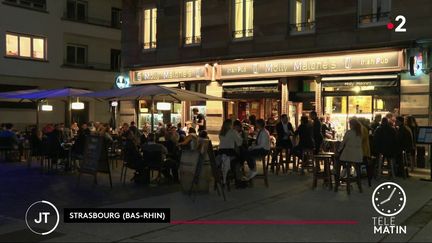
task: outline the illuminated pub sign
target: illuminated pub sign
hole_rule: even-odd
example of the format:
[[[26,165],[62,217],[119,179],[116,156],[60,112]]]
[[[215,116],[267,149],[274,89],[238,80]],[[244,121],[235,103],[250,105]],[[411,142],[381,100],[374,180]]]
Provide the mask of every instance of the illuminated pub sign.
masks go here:
[[[265,60],[249,61],[234,63],[222,64],[218,65],[218,71],[217,75],[218,79],[232,79],[245,77],[282,76],[310,74],[319,75],[353,72],[388,71],[398,71],[402,69],[403,65],[402,51],[383,51],[381,52],[358,53],[337,55],[323,55],[316,57],[307,57]]]
[[[143,70],[133,71],[133,82],[136,83],[143,83],[143,82],[147,83],[152,81],[159,82],[164,81],[168,82],[177,81],[182,81],[205,80],[210,80],[211,76],[210,74],[211,68],[209,65],[199,65],[195,66],[191,66],[171,67],[162,68],[148,69]]]

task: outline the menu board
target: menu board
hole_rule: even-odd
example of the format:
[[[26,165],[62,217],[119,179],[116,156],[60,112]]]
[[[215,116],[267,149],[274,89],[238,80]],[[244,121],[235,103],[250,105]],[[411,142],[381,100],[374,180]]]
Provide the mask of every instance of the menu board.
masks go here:
[[[424,127],[419,127],[417,141],[417,143],[424,144],[432,144],[432,127],[426,126],[422,126]]]
[[[98,173],[96,172],[110,173],[109,167],[107,150],[105,140],[104,142],[104,137],[91,135],[86,138],[83,161],[80,167],[80,172],[89,173]]]

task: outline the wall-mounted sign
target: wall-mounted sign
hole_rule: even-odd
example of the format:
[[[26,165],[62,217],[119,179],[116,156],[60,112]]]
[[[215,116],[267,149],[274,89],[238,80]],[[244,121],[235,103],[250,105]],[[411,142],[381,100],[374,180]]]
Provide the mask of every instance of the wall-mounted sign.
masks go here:
[[[133,84],[143,83],[147,83],[153,81],[165,82],[182,81],[205,80],[210,80],[210,75],[211,67],[208,65],[202,65],[198,66],[188,66],[165,68],[149,69],[136,71],[132,72],[133,74]]]
[[[231,79],[251,77],[255,77],[272,76],[270,77],[281,76],[298,75],[309,74],[320,75],[352,72],[371,71],[394,71],[402,69],[403,65],[402,58],[402,51],[383,51],[385,52],[360,53],[337,55],[324,55],[316,57],[288,58],[283,59],[265,60],[253,62],[249,61],[223,64],[218,65],[217,79]]]
[[[130,87],[130,81],[128,76],[124,75],[118,75],[116,78],[115,82],[115,86],[120,89],[121,89],[125,88]]]
[[[363,87],[367,86],[382,87],[393,87],[398,85],[396,84],[398,84],[396,80],[381,80],[379,81],[349,81],[343,82],[345,81],[339,82],[322,82],[322,87]]]

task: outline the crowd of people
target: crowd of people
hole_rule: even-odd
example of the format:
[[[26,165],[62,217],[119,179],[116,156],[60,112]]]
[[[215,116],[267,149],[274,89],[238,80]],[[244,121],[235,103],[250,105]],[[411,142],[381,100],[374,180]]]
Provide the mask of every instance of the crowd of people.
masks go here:
[[[119,144],[123,149],[124,158],[130,167],[136,170],[135,180],[142,174],[146,174],[148,168],[154,166],[146,154],[156,153],[160,155],[160,160],[163,164],[162,174],[168,181],[179,182],[178,171],[182,149],[197,149],[200,139],[208,138],[204,116],[199,114],[197,110],[193,110],[194,119],[183,124],[159,123],[154,133],[147,123],[140,130],[134,122],[122,124],[119,128],[111,128],[108,123],[92,122],[80,124],[74,123],[67,129],[63,123],[46,125],[41,129],[33,126],[29,139],[33,154],[40,155],[48,155],[57,162],[65,158],[66,154],[65,145],[70,144],[73,155],[80,159],[84,155],[86,137],[91,134],[103,136],[108,145]],[[315,154],[320,153],[325,147],[324,141],[335,138],[335,133],[332,127],[329,116],[321,117],[313,110],[308,116],[301,116],[299,127],[295,128],[290,122],[287,114],[282,114],[277,122],[267,123],[262,119],[258,119],[253,115],[242,121],[231,117],[223,122],[219,134],[219,141],[218,159],[226,168],[225,172],[231,169],[238,184],[251,179],[257,175],[256,164],[256,159],[268,155],[273,146],[278,151],[286,150],[288,154],[301,158],[305,151],[311,151]],[[368,119],[352,117],[349,121],[349,129],[344,136],[338,151],[341,161],[360,162],[370,161],[371,157],[382,157],[395,162],[397,175],[401,175],[405,172],[402,165],[402,151],[406,152],[412,164],[415,158],[417,129],[416,120],[411,116],[406,117],[389,114],[384,117],[377,115],[371,123]],[[9,138],[10,142],[17,146],[19,142],[12,124],[3,124],[0,138]],[[243,173],[241,169],[245,161],[249,166],[248,174]]]

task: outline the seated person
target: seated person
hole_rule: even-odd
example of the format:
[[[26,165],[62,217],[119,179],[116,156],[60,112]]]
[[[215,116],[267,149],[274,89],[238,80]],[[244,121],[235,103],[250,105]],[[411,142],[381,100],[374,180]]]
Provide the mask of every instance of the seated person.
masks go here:
[[[257,175],[256,162],[256,158],[258,158],[264,156],[268,154],[270,150],[270,137],[269,133],[265,128],[265,121],[262,119],[258,119],[256,122],[257,137],[256,138],[255,144],[253,144],[250,148],[249,146],[248,158],[247,160],[249,169],[250,169],[248,177],[245,179],[249,180],[256,176]]]
[[[13,149],[18,149],[18,145],[19,143],[18,138],[15,132],[13,130],[12,132],[13,126],[14,125],[10,123],[6,123],[4,127],[4,130],[0,132],[0,138],[4,141],[6,142],[6,140],[8,144],[2,144],[2,146],[7,146]]]
[[[125,139],[126,137],[124,148],[124,159],[128,167],[132,169],[136,170],[135,174],[132,180],[136,179],[140,175],[144,175],[145,169],[147,167],[145,161],[144,163],[143,157],[139,149],[139,145],[136,139],[135,134],[131,131],[129,131],[124,133]]]
[[[179,138],[179,142],[183,142],[186,136],[186,132],[182,129],[182,127],[181,123],[179,123],[177,124],[177,128],[176,132],[178,133]]]
[[[79,129],[77,134],[76,139],[72,147],[72,153],[75,157],[80,158],[82,158],[83,157],[86,139],[86,137],[90,135],[91,133],[89,129],[87,128],[87,124],[83,124],[81,129]]]
[[[148,135],[148,140],[147,144],[143,145],[142,148],[144,157],[144,161],[146,161],[150,168],[154,167],[158,168],[160,167],[161,171],[165,178],[169,179],[178,180],[178,168],[172,160],[167,160],[166,158],[168,154],[168,149],[162,144],[155,142],[155,135],[156,134],[152,133]],[[152,161],[160,158],[151,158],[151,154],[157,154],[161,156],[161,161]],[[173,171],[171,176],[169,170]]]
[[[183,146],[181,147],[186,148],[193,150],[197,148],[198,143],[198,139],[195,128],[190,127],[192,128],[189,128],[188,134],[185,138],[183,142],[179,143],[179,146]]]

